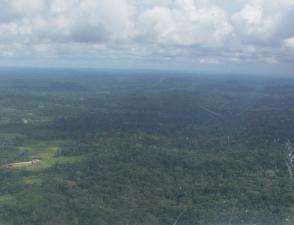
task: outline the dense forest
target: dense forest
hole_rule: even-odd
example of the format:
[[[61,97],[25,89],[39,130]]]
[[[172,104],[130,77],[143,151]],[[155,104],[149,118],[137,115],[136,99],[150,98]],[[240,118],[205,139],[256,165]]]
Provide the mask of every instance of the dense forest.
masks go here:
[[[42,70],[13,71],[8,69],[0,71],[0,225],[199,225],[294,225],[294,180],[293,176],[294,152],[294,78],[262,76],[167,73],[146,71]]]

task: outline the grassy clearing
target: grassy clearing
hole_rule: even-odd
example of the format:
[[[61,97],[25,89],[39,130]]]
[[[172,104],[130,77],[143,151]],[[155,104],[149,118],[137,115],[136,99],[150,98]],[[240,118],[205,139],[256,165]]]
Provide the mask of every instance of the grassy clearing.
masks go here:
[[[0,206],[18,207],[23,206],[28,206],[33,204],[37,204],[45,200],[43,195],[36,190],[33,191],[35,192],[27,192],[23,190],[20,191],[16,193],[0,196]]]
[[[41,177],[35,176],[28,176],[22,179],[22,183],[30,185],[38,185],[38,186],[42,184],[42,181]]]
[[[62,149],[58,146],[49,146],[45,144],[47,143],[40,143],[26,147],[20,147],[20,151],[25,151],[28,155],[28,160],[25,161],[11,162],[12,163],[5,165],[9,168],[19,170],[29,170],[33,171],[38,170],[49,168],[57,163],[73,163],[84,159],[87,156],[57,156],[57,153]],[[31,162],[35,159],[39,160],[36,164]]]
[[[20,162],[11,163],[10,170],[17,176],[17,178],[5,183],[5,186],[10,187],[14,187],[11,193],[0,196],[0,207],[5,207],[18,209],[23,208],[28,208],[33,206],[31,205],[38,205],[42,203],[47,200],[42,192],[42,185],[45,182],[49,182],[45,179],[50,175],[53,181],[59,178],[63,181],[63,177],[59,174],[51,175],[46,173],[46,169],[51,167],[58,163],[73,163],[84,159],[84,157],[75,156],[71,157],[58,156],[58,153],[61,149],[61,147],[54,145],[50,146],[45,143],[40,143],[18,148],[19,151],[27,153],[26,161]],[[1,221],[0,217],[0,225],[7,225],[12,223],[5,221]],[[41,160],[36,164],[30,163],[32,159],[36,159]]]
[[[6,206],[9,202],[11,204],[15,202],[16,201],[14,196],[10,194],[6,194],[8,195],[4,195],[0,196],[0,205],[6,204]]]

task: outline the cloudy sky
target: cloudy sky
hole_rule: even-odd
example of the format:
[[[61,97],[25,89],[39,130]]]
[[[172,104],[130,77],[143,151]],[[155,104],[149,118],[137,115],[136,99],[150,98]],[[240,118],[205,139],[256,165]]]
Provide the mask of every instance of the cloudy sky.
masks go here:
[[[0,0],[0,66],[55,66],[78,67],[170,69],[228,72],[275,73],[294,73],[294,0],[162,0]]]

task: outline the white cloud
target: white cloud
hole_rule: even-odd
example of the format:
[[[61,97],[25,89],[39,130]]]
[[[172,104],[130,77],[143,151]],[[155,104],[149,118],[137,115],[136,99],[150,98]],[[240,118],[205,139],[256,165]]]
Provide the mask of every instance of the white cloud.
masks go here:
[[[212,58],[201,58],[199,61],[200,64],[219,64],[220,63],[219,60]]]
[[[80,58],[87,55],[103,55],[109,59],[125,57],[131,59],[153,60],[155,58],[167,59],[171,60],[181,58],[194,63],[196,58],[199,64],[214,64],[223,62],[240,63],[247,61],[253,61],[269,63],[278,63],[284,60],[289,61],[293,55],[294,38],[294,27],[291,23],[294,19],[294,0],[238,0],[231,3],[215,0],[75,0],[0,0],[0,40],[1,52],[0,57],[33,57],[73,57]]]
[[[83,0],[75,9],[71,11],[69,16],[70,20],[70,34],[74,41],[83,42],[96,42],[107,41],[108,38],[114,41],[121,40],[127,40],[128,38],[132,38],[133,34],[134,20],[132,19],[135,9],[127,1],[121,0],[102,0],[98,1],[88,0]]]
[[[140,27],[143,27],[142,35],[144,35],[149,38],[149,40],[157,42],[164,45],[177,45],[181,46],[198,45],[205,45],[218,46],[223,44],[223,42],[227,40],[232,31],[232,27],[227,20],[227,15],[225,11],[218,7],[214,6],[199,8],[197,6],[193,0],[183,0],[181,1],[177,0],[174,4],[167,7],[158,7],[156,6],[144,12],[140,17]]]
[[[260,5],[254,4],[248,4],[240,11],[235,13],[232,17],[232,21],[236,29],[236,32],[240,35],[241,41],[254,43],[261,42],[265,43],[271,40],[274,34],[275,30],[275,26],[277,22],[279,15],[267,15],[264,8]]]
[[[294,36],[285,40],[284,41],[284,46],[288,48],[294,49]]]
[[[289,25],[291,18],[294,19],[294,1],[290,0],[278,0],[269,2],[265,0],[252,0],[247,3],[238,11],[233,14],[231,18],[233,24],[235,28],[236,33],[239,35],[239,39],[245,43],[261,44],[268,45],[275,43],[280,42],[283,37],[288,35],[292,32],[294,32],[294,28],[292,29]]]
[[[17,37],[26,34],[23,32],[28,31],[32,31],[32,40],[40,39],[39,41],[49,40],[56,41],[81,42],[99,42],[107,40],[125,40],[133,36],[133,19],[131,18],[134,13],[134,7],[126,1],[122,0],[101,0],[97,1],[89,0],[51,0],[6,0],[2,2],[0,0],[0,8],[3,9],[2,22],[0,25],[6,32],[2,32],[8,39],[12,37],[12,41]],[[31,35],[27,32],[26,35]]]

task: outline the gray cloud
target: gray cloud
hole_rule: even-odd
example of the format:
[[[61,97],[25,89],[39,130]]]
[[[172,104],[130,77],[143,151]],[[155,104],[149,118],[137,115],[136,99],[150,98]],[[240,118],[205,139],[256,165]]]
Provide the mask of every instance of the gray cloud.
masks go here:
[[[170,60],[184,59],[196,64],[219,64],[225,62],[235,64],[252,61],[268,64],[289,63],[293,59],[294,43],[294,28],[291,23],[294,19],[294,2],[290,0],[258,0],[237,0],[230,4],[221,0],[131,0],[0,0],[0,59],[17,58],[21,56],[51,58],[73,57],[80,58],[87,54],[99,58],[103,54],[106,59],[121,58],[148,60],[155,58]]]

